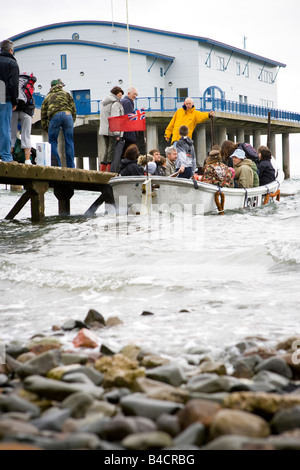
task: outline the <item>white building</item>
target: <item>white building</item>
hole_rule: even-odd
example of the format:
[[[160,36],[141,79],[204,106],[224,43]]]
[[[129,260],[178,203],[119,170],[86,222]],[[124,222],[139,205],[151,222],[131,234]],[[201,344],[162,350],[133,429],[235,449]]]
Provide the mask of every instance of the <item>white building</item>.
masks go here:
[[[139,91],[139,97],[146,97],[146,100],[139,100],[138,107],[157,109],[173,109],[181,105],[186,96],[194,97],[196,107],[201,108],[203,103],[196,100],[204,96],[209,106],[211,98],[219,98],[240,103],[244,103],[277,108],[276,78],[279,70],[285,64],[206,38],[134,26],[130,26],[130,67],[132,83]],[[92,21],[78,21],[48,25],[28,31],[11,38],[15,45],[16,55],[21,72],[33,73],[37,78],[37,90],[43,95],[47,94],[51,79],[61,78],[66,85],[66,90],[72,92],[75,100],[80,101],[79,114],[87,114],[98,111],[98,103],[114,85],[120,85],[126,90],[129,85],[128,37],[126,24]]]

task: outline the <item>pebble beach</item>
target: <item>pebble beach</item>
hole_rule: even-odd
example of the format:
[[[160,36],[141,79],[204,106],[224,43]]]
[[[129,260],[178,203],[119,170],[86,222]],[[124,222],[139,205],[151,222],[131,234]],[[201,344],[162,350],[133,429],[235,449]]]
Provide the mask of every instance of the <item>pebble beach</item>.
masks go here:
[[[205,351],[195,348],[185,356],[185,361],[176,361],[130,343],[118,349],[116,342],[113,346],[107,341],[100,342],[102,332],[115,328],[122,321],[116,317],[105,318],[99,311],[89,309],[85,318],[69,320],[61,325],[54,325],[49,335],[38,335],[21,342],[0,343],[0,450],[101,450],[116,456],[119,451],[156,451],[174,454],[184,452],[191,454],[201,450],[300,450],[300,342],[296,336],[284,338],[271,348],[263,337],[246,338],[224,353],[224,361],[213,359]],[[143,312],[141,316],[154,315],[150,312]]]

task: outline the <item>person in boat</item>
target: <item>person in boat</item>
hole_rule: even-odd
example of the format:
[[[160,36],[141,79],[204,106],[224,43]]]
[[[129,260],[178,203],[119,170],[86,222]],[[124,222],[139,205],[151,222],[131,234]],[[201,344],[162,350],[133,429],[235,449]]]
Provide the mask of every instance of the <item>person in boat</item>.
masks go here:
[[[234,166],[233,164],[232,155],[237,148],[238,148],[239,144],[234,142],[230,140],[227,140],[223,142],[221,146],[221,155],[223,163],[225,163],[228,167],[232,167]]]
[[[167,176],[165,175],[166,165],[166,158],[163,156],[161,156],[161,168],[163,172],[163,176]]]
[[[176,171],[179,171],[178,178],[186,178],[188,179],[192,177],[196,168],[196,159],[195,155],[194,144],[188,135],[189,134],[189,130],[187,126],[181,126],[179,130],[180,139],[173,143],[177,150]]]
[[[149,151],[149,154],[153,156],[153,160],[156,164],[156,169],[154,174],[157,176],[164,176],[164,171],[161,164],[161,155],[159,150],[157,149],[153,149]]]
[[[232,156],[235,172],[235,177],[236,187],[241,188],[250,188],[254,187],[254,183],[255,173],[258,174],[253,168],[253,161],[246,158],[245,152],[241,149],[236,149],[231,156]],[[255,186],[258,186],[257,182]]]
[[[100,171],[109,171],[112,163],[114,159],[115,150],[117,142],[123,137],[123,133],[119,132],[111,132],[109,128],[109,123],[108,118],[113,117],[120,116],[124,114],[124,109],[121,103],[121,99],[124,94],[124,92],[120,87],[116,86],[111,89],[109,94],[103,100],[101,104],[100,121],[99,135],[103,142],[104,153],[101,159],[100,167]]]
[[[166,176],[170,176],[174,175],[175,172],[176,174],[176,167],[175,163],[177,159],[177,151],[175,146],[170,146],[165,149],[166,160],[165,175]]]
[[[127,148],[125,152],[124,157],[121,161],[120,170],[120,175],[123,176],[136,176],[145,175],[144,170],[142,166],[138,164],[137,163],[138,158],[139,156],[139,152],[138,148],[134,143]]]
[[[222,162],[222,158],[219,150],[212,150],[207,157],[202,179],[202,182],[217,185],[221,187],[227,187],[234,188],[234,174],[232,171],[233,169],[229,167]]]
[[[259,161],[258,165],[259,173],[259,182],[260,186],[266,185],[266,184],[270,183],[275,180],[276,176],[274,167],[271,162],[272,156],[270,149],[264,146],[260,146],[258,150]]]
[[[192,135],[195,128],[197,124],[202,123],[214,116],[214,111],[206,112],[196,111],[194,104],[193,99],[189,97],[185,99],[183,107],[177,110],[165,131],[165,135],[164,136],[166,141],[169,142],[172,135],[171,143],[172,143],[180,139],[179,129],[182,125],[186,125],[190,131],[188,135],[192,140]]]

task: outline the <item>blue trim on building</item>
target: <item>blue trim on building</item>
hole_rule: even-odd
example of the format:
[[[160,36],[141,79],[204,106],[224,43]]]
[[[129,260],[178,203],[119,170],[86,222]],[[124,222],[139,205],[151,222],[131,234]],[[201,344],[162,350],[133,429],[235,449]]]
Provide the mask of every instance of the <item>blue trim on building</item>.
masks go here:
[[[25,44],[19,45],[15,45],[14,51],[16,52],[36,47],[50,46],[53,45],[69,45],[76,46],[80,45],[107,49],[124,52],[128,53],[128,48],[120,46],[116,46],[108,44],[92,42],[90,41],[70,40],[59,39],[55,40],[47,40],[41,41]],[[162,54],[158,54],[154,52],[147,51],[135,49],[130,49],[130,53],[148,56],[168,61],[173,62],[175,58],[170,56],[167,56]]]
[[[226,44],[207,38],[160,30],[149,28],[133,25],[128,26],[132,30],[149,32],[155,34],[191,40],[208,44],[222,48],[241,55],[265,62],[276,67],[286,67],[286,64],[266,58]],[[121,23],[114,23],[103,21],[76,21],[72,22],[67,22],[52,24],[26,31],[10,38],[12,41],[16,41],[32,34],[49,30],[64,27],[89,26],[106,26],[123,28],[127,28],[127,24]]]
[[[193,97],[196,109],[205,112],[212,110],[232,114],[250,116],[268,119],[269,111],[271,114],[271,119],[279,121],[300,123],[300,113],[282,110],[255,105],[236,102],[207,96],[201,97]],[[158,99],[157,93],[155,97],[136,97],[135,104],[136,109],[144,108],[145,110],[149,112],[153,111],[158,112],[170,111],[175,112],[178,108],[178,96],[174,97],[166,97],[160,96],[160,108],[158,105],[157,107]],[[91,100],[90,103],[94,111],[90,112],[91,115],[99,115],[100,111],[100,106],[101,100]],[[34,93],[36,108],[40,109],[45,96],[38,93]],[[77,106],[80,105],[80,100],[77,101]],[[86,100],[82,102],[86,103]],[[148,102],[148,108],[146,105]]]

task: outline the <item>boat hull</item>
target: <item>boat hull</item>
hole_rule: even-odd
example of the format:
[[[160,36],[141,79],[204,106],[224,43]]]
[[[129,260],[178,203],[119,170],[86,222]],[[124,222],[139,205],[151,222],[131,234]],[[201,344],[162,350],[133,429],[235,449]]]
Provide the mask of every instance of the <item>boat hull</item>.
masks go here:
[[[267,185],[254,188],[219,188],[214,185],[185,179],[151,176],[147,177],[143,176],[115,177],[109,181],[113,191],[117,213],[148,214],[153,211],[164,211],[177,212],[189,208],[193,214],[203,214],[219,212],[220,208],[216,203],[224,201],[224,211],[258,207],[264,205],[268,194],[275,194],[284,178],[283,172],[280,172],[278,179]]]

